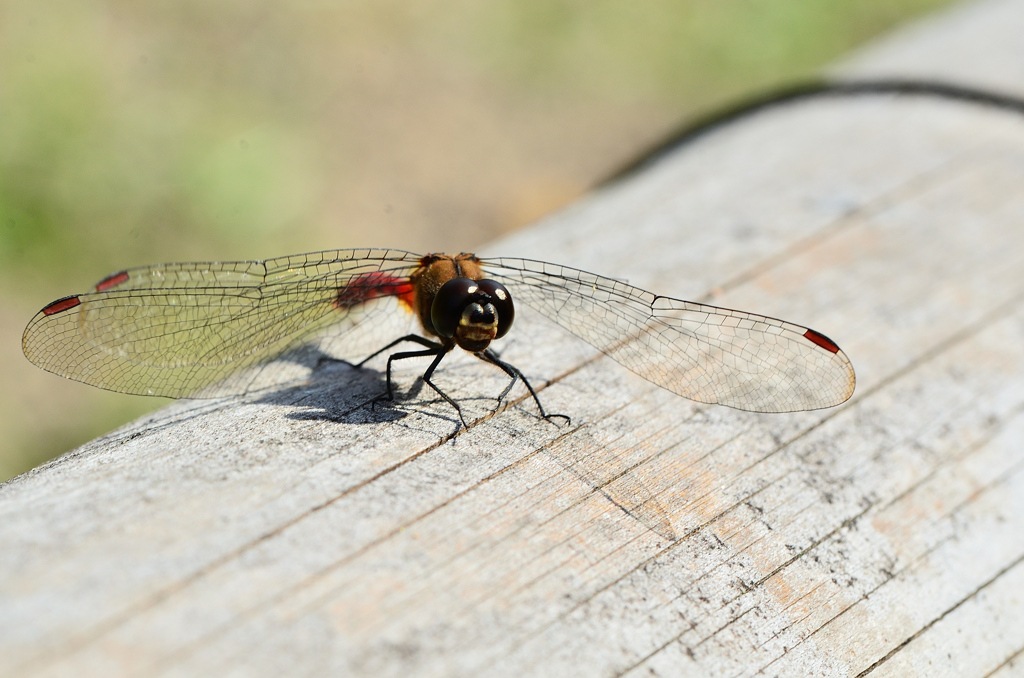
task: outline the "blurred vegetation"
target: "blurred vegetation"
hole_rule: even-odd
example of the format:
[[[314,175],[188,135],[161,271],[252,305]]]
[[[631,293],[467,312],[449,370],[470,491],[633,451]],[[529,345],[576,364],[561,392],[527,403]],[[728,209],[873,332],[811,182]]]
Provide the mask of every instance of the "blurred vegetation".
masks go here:
[[[286,4],[256,0],[1,0],[0,5],[0,286],[3,429],[0,433],[0,480],[25,470],[163,402],[106,393],[38,371],[20,356],[20,333],[32,314],[51,299],[85,289],[109,271],[165,260],[249,258],[348,246],[383,245],[415,250],[467,250],[574,198],[695,113],[809,75],[861,42],[913,16],[945,4],[945,0],[652,0],[638,4],[603,0],[516,0],[428,2],[303,0]]]

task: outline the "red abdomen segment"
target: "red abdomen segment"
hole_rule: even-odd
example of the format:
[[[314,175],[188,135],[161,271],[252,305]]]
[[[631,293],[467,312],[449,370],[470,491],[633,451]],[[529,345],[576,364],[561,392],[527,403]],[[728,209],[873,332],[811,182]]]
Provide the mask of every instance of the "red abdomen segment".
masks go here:
[[[357,275],[345,285],[339,289],[334,302],[335,308],[350,308],[379,297],[396,296],[411,310],[414,304],[414,288],[410,278],[401,278],[379,271]]]

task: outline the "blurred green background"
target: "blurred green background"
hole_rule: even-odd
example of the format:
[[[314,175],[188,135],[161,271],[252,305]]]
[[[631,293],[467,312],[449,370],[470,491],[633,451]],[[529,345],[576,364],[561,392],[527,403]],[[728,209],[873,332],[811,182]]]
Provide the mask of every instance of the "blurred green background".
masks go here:
[[[20,333],[35,311],[57,297],[85,290],[110,271],[160,261],[252,258],[351,246],[392,246],[415,251],[468,250],[568,202],[693,116],[756,92],[809,76],[860,43],[948,0],[573,0],[409,1],[375,0],[271,2],[256,0],[7,0],[0,1],[0,260],[1,480],[15,475],[166,402],[109,393],[43,373],[21,356]]]

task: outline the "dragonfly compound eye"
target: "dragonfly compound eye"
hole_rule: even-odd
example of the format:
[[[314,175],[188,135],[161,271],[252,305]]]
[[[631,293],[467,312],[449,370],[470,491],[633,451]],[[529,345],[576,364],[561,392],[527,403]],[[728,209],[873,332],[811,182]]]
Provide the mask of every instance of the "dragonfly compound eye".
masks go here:
[[[474,296],[479,296],[479,287],[477,282],[466,278],[453,278],[444,284],[436,294],[431,306],[431,321],[435,330],[439,336],[451,338],[455,335],[463,316],[463,312],[474,300]]]
[[[493,339],[503,336],[511,326],[514,316],[514,310],[510,294],[501,284],[490,280],[476,281],[464,278],[455,278],[444,284],[435,296],[431,308],[431,321],[436,332],[441,336],[454,339],[458,345],[467,350],[476,352],[485,349]]]
[[[478,281],[480,291],[488,296],[496,312],[498,320],[497,332],[495,338],[503,337],[509,330],[513,322],[515,313],[512,299],[508,290],[497,281],[485,279]]]

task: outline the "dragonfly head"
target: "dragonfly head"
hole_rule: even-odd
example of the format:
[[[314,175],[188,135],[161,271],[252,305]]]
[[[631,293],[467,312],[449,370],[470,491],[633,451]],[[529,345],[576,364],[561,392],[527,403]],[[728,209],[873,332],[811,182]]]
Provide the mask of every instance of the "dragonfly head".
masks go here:
[[[492,340],[505,336],[514,320],[514,306],[508,290],[498,282],[491,280],[473,280],[466,278],[453,278],[445,283],[437,292],[431,306],[431,323],[440,336],[454,340],[457,345],[468,351],[475,352],[484,350]]]

